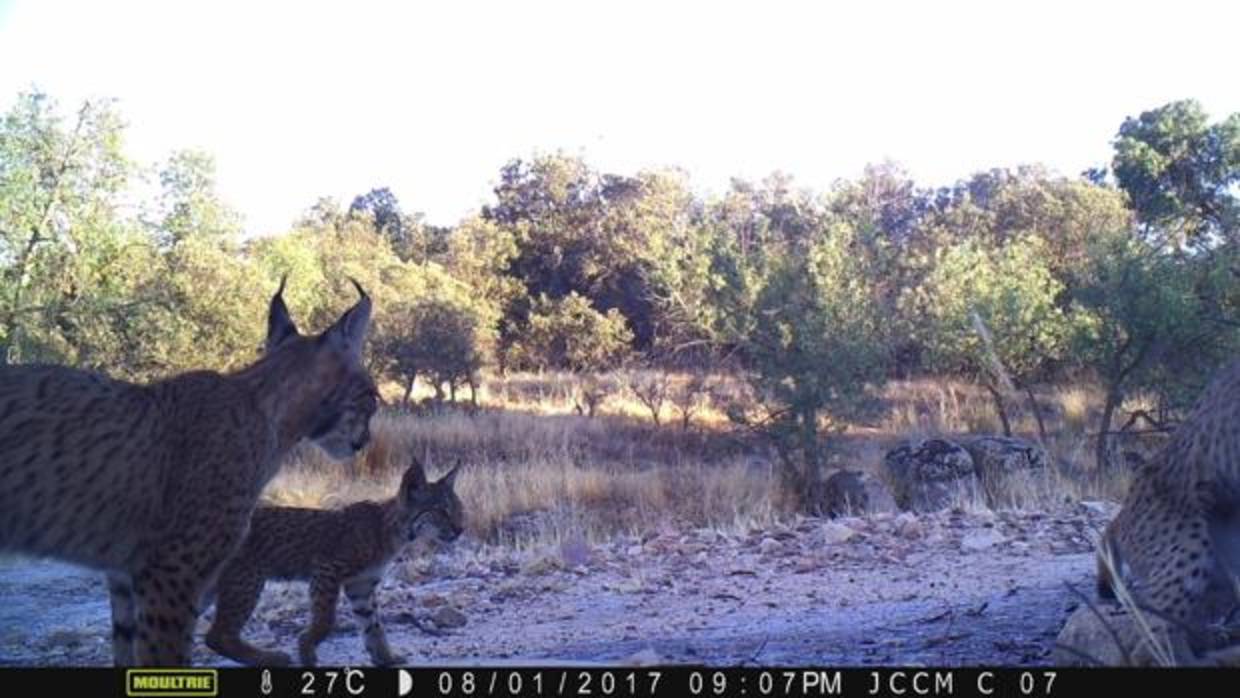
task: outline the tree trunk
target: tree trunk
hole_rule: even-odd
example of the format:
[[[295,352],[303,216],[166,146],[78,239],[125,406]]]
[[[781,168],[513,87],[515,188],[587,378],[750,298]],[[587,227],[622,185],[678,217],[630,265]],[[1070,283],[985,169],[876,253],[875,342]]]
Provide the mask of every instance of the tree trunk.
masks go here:
[[[986,381],[985,386],[991,395],[994,401],[997,413],[1001,420],[1005,437],[1012,437],[1012,432],[1010,422],[1006,409],[1006,406],[1001,392],[997,387]]]
[[[1028,385],[1024,385],[1023,389],[1027,396],[1030,408],[1032,410],[1038,429],[1040,444],[1044,449],[1047,448],[1048,438],[1044,421],[1040,407],[1032,390]]]
[[[404,394],[403,403],[406,408],[411,407],[411,396],[415,386],[416,374],[410,376]]]
[[[807,486],[821,481],[821,464],[818,451],[817,418],[817,410],[811,408],[802,410],[800,416],[801,447],[805,469],[804,479]]]
[[[1122,393],[1117,385],[1111,385],[1108,389],[1100,426],[1096,448],[1096,471],[1101,472],[1110,468],[1114,462],[1112,436],[1111,431],[1114,414],[1122,401]]]

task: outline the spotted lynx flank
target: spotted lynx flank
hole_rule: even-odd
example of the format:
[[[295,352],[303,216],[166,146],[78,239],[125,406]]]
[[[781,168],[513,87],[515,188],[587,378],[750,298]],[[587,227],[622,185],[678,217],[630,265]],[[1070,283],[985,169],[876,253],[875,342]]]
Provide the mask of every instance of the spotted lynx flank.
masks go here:
[[[231,553],[241,544],[261,490],[275,474],[284,455],[299,441],[310,438],[336,459],[348,458],[369,441],[368,420],[377,407],[375,387],[360,360],[372,303],[359,286],[360,300],[320,336],[299,335],[282,298],[283,282],[270,303],[265,354],[252,365],[230,374],[196,370],[143,386],[61,366],[2,366],[0,379],[0,549],[56,558],[106,571],[112,600],[114,662],[119,665],[188,665],[201,596]]]
[[[1106,598],[1114,595],[1111,569],[1118,570],[1126,588],[1132,592],[1138,604],[1153,611],[1151,621],[1160,624],[1166,620],[1179,627],[1199,627],[1219,612],[1235,605],[1240,577],[1240,361],[1219,373],[1159,455],[1138,469],[1121,511],[1105,531],[1099,553],[1099,593]],[[1190,662],[1189,648],[1181,645],[1175,648],[1178,660]]]
[[[310,582],[311,624],[299,637],[299,659],[306,666],[316,665],[316,649],[334,625],[337,602],[342,587],[364,629],[365,646],[373,662],[381,667],[404,663],[404,658],[391,651],[375,605],[375,590],[388,564],[408,542],[429,536],[450,543],[462,532],[463,514],[461,503],[454,491],[455,469],[435,483],[428,483],[422,467],[415,459],[404,475],[396,496],[383,502],[362,501],[336,511],[281,507],[259,507],[253,515],[250,533],[239,553],[225,565],[218,582],[215,620],[205,639],[208,646],[218,653],[242,663],[257,665],[288,665],[292,659],[285,653],[258,649],[241,639],[241,631],[253,612],[267,579],[305,580]]]

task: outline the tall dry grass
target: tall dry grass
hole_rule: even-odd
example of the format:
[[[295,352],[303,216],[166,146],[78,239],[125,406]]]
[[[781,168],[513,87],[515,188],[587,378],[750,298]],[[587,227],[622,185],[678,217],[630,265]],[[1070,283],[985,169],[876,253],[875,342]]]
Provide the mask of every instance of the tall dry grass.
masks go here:
[[[412,453],[435,475],[462,463],[458,487],[469,513],[471,533],[488,542],[516,546],[569,539],[599,540],[619,533],[639,534],[671,525],[737,530],[761,527],[794,514],[773,461],[762,446],[737,435],[726,421],[723,402],[746,393],[734,377],[711,376],[710,389],[692,397],[693,410],[686,421],[666,414],[657,428],[648,406],[625,392],[623,377],[614,377],[593,418],[578,413],[580,384],[576,375],[548,373],[488,379],[479,392],[480,410],[451,409],[419,413],[387,408],[372,421],[373,441],[354,463],[334,464],[312,447],[301,448],[268,489],[266,499],[282,504],[332,507],[360,499],[389,497]],[[889,383],[882,392],[883,414],[875,423],[854,426],[829,441],[829,464],[881,473],[883,454],[905,438],[998,432],[1000,426],[988,395],[977,387],[950,381],[919,380]],[[1116,477],[1093,477],[1087,464],[1092,456],[1089,433],[1101,404],[1097,393],[1079,385],[1038,391],[1049,433],[1047,448],[1055,464],[1049,476],[1015,484],[997,498],[1001,506],[1040,509],[1068,500],[1119,497],[1127,483]],[[1034,438],[1037,426],[1013,399],[1013,425],[1022,436]],[[643,379],[667,381],[672,392],[690,384],[690,375],[667,374]],[[977,499],[959,504],[970,509],[987,505]]]

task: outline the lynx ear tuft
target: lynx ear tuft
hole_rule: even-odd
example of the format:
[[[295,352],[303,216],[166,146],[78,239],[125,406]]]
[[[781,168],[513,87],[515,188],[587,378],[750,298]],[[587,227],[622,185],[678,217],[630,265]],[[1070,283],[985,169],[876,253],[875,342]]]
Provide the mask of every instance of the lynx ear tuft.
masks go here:
[[[426,488],[428,483],[423,466],[416,456],[410,454],[411,461],[402,478],[400,489],[401,495],[408,499],[413,493]]]
[[[455,481],[461,467],[459,463],[452,468],[449,472],[438,481],[438,483],[446,484],[449,489],[453,489],[455,485]]]
[[[346,311],[325,334],[330,343],[346,354],[360,360],[362,355],[362,350],[371,315],[372,301],[357,281],[349,278],[359,292],[360,297],[353,307]]]
[[[269,353],[291,337],[298,336],[299,332],[291,317],[282,295],[286,285],[288,274],[281,276],[280,284],[276,292],[271,299],[269,307],[267,335],[264,346],[264,352]]]

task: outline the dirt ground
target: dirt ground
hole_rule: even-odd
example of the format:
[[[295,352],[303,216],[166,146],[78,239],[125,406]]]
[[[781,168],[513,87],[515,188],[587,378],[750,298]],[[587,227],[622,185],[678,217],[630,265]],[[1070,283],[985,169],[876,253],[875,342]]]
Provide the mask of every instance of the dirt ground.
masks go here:
[[[951,511],[830,520],[803,519],[775,529],[738,533],[668,528],[643,538],[623,537],[595,546],[578,539],[524,551],[489,547],[465,540],[440,553],[397,560],[380,590],[379,605],[392,646],[414,665],[576,662],[736,665],[1034,665],[1047,663],[1056,633],[1078,601],[1067,585],[1092,593],[1092,538],[1115,511],[1115,505],[1086,502],[1048,513]],[[11,560],[0,564],[0,665],[108,665],[111,660],[109,607],[101,574],[47,561]],[[245,634],[253,642],[295,653],[296,636],[308,619],[305,584],[271,583]],[[368,664],[356,624],[342,601],[336,632],[319,648],[321,665]],[[195,663],[231,665],[197,642]],[[199,623],[199,641],[212,616],[209,610]]]

